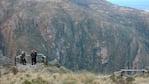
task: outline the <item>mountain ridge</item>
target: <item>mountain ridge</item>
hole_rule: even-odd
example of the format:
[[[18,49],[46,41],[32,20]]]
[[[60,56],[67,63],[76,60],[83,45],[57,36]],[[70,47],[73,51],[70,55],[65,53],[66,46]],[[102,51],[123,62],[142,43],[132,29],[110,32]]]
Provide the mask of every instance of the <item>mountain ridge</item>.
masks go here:
[[[101,72],[112,72],[119,69],[124,68],[142,68],[148,65],[148,58],[149,60],[148,54],[149,36],[148,38],[149,32],[149,13],[147,12],[125,7],[114,5],[104,0],[85,0],[80,2],[80,0],[56,0],[58,1],[48,0],[44,1],[38,0],[30,0],[26,1],[12,0],[14,1],[6,0],[1,0],[0,3],[0,40],[1,50],[3,55],[13,59],[16,55],[20,54],[21,50],[25,50],[28,54],[33,49],[35,49],[39,52],[43,53],[48,56],[48,60],[57,59],[61,65],[63,65],[70,69],[75,70],[81,70],[85,69],[90,71]]]

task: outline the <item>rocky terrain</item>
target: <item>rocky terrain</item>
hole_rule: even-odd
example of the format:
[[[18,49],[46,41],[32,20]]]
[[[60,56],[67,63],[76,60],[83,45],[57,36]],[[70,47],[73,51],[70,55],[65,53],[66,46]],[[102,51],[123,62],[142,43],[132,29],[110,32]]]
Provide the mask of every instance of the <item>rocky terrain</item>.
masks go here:
[[[104,0],[0,0],[0,50],[2,55],[11,58],[13,62],[15,56],[19,54],[21,50],[25,50],[29,54],[31,51],[31,49],[35,49],[39,52],[44,54],[48,56],[48,60],[57,59],[60,64],[74,71],[79,70],[87,70],[95,72],[111,72],[125,68],[143,68],[149,65],[149,30],[149,13],[145,11],[142,11],[126,7],[121,7],[110,3]]]

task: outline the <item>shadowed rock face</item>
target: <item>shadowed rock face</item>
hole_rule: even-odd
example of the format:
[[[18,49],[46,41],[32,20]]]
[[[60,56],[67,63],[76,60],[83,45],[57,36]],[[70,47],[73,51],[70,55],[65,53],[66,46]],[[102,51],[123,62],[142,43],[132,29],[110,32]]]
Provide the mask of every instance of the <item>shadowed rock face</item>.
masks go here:
[[[30,53],[31,49],[35,49],[39,52],[43,53],[48,56],[48,59],[51,60],[55,59],[59,60],[60,64],[65,66],[73,70],[81,70],[86,69],[90,71],[104,72],[108,72],[121,69],[122,68],[143,68],[149,64],[149,52],[148,54],[149,46],[149,13],[129,8],[117,6],[107,2],[103,0],[1,0],[0,3],[0,48],[3,54],[4,55],[12,58],[20,53],[20,50],[24,50],[28,53]]]

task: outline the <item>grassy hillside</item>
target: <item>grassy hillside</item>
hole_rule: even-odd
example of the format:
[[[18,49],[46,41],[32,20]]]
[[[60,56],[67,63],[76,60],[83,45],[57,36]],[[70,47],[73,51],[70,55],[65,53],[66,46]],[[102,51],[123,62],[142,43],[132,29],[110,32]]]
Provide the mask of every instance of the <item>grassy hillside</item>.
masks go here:
[[[149,82],[149,77],[147,76],[128,77],[122,77],[124,78],[114,76],[112,75],[108,75],[96,74],[85,71],[75,72],[73,72],[61,66],[62,67],[58,68],[54,66],[46,66],[42,64],[32,65],[26,64],[28,65],[17,65],[17,67],[4,67],[0,69],[0,83],[3,84],[148,84]]]

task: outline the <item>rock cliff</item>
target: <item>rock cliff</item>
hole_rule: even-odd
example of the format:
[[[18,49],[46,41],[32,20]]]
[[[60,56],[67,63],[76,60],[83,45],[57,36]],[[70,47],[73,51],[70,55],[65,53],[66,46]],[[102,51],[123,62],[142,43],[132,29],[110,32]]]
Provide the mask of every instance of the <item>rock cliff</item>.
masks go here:
[[[149,65],[149,51],[149,13],[144,11],[133,9],[131,8],[118,6],[110,3],[104,0],[1,0],[0,3],[0,49],[3,55],[13,59],[17,55],[19,54],[21,50],[24,50],[28,53],[30,53],[31,49],[36,49],[38,52],[43,53],[48,56],[48,60],[52,60],[56,58],[60,64],[65,66],[73,70],[85,70],[100,72],[110,72],[124,68],[142,68]]]

